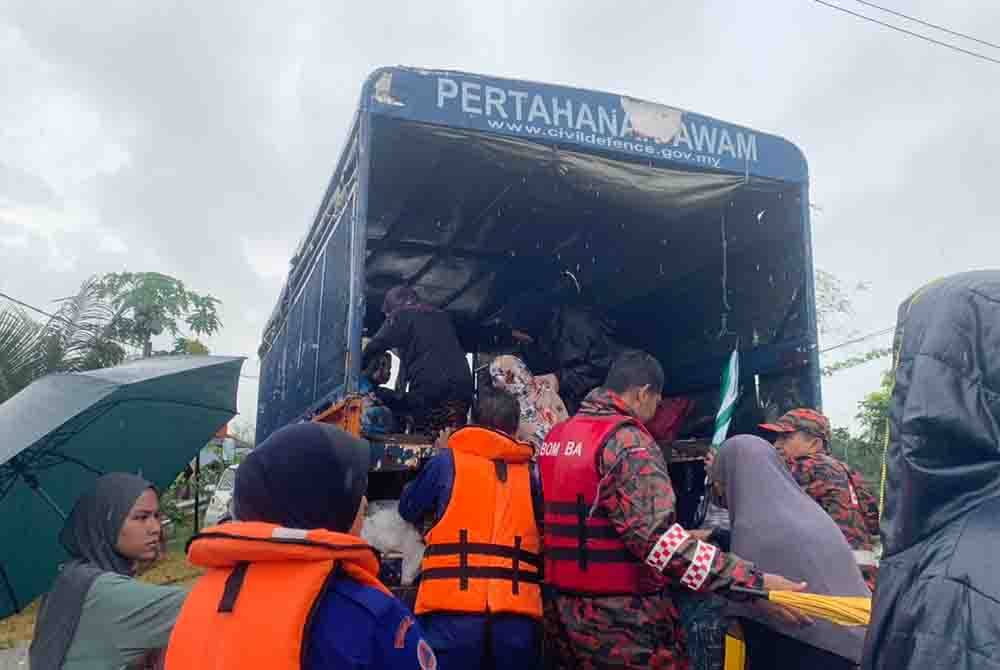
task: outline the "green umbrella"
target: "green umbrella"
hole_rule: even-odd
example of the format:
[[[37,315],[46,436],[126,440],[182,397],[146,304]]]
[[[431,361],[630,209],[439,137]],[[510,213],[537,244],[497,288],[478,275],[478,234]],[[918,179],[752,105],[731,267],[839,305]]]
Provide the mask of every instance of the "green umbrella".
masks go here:
[[[236,395],[243,358],[210,356],[172,356],[146,359],[111,368],[81,373],[56,374],[43,377],[0,406],[0,619],[20,610],[48,588],[67,555],[57,541],[58,531],[77,498],[89,488],[97,475],[117,471],[139,473],[163,491],[222,426],[236,414]]]

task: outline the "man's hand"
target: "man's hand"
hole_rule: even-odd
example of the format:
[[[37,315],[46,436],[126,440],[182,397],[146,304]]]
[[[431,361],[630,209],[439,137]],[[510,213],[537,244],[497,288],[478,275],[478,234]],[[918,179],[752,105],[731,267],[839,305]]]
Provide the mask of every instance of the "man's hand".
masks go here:
[[[776,621],[790,626],[799,627],[811,625],[814,621],[804,614],[793,608],[784,606],[765,600],[759,600],[754,603],[755,607],[761,610],[768,616]]]
[[[710,529],[699,529],[695,530],[691,530],[687,531],[691,538],[703,541],[708,542],[712,532]]]
[[[804,582],[794,582],[776,574],[765,573],[763,577],[763,589],[767,591],[792,591],[797,592],[805,590],[808,585]]]
[[[453,427],[449,427],[440,431],[434,443],[435,450],[439,451],[446,448],[451,435],[457,430]]]

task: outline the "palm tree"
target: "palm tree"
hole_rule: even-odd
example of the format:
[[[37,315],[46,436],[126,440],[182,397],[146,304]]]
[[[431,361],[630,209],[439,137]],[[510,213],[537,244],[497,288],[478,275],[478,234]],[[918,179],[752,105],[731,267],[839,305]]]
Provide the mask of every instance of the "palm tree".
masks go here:
[[[53,372],[74,372],[111,366],[123,362],[127,353],[126,348],[114,340],[112,326],[120,316],[101,296],[96,277],[84,282],[76,295],[58,301],[59,307],[46,323],[37,322],[19,310],[10,308],[0,309],[0,402],[4,401],[40,377]]]
[[[21,311],[14,309],[5,309],[0,312],[0,403],[4,401],[29,384],[36,378],[37,358],[37,345],[42,326],[29,318]]]

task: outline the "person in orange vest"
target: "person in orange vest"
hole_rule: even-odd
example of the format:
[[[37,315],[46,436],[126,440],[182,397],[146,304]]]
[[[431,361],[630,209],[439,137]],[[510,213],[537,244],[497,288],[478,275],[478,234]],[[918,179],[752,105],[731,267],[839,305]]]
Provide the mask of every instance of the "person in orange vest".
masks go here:
[[[629,351],[615,359],[604,385],[588,394],[576,416],[554,427],[543,443],[538,459],[544,494],[545,584],[554,591],[554,620],[549,627],[560,631],[567,644],[557,646],[574,656],[560,661],[572,668],[686,670],[689,666],[679,616],[669,588],[743,599],[732,587],[801,591],[805,586],[776,575],[764,574],[748,563],[708,542],[709,531],[686,530],[677,523],[675,497],[662,451],[643,425],[654,416],[661,399],[665,373],[656,358],[642,351]],[[807,623],[799,615],[766,602],[759,606],[792,625]]]
[[[365,493],[370,459],[369,444],[330,425],[304,422],[278,430],[248,455],[237,471],[234,493],[234,522],[204,530],[188,544],[189,562],[205,570],[189,594],[174,629],[166,655],[166,670],[274,670],[344,668],[375,670],[433,670],[438,666],[432,649],[424,639],[419,622],[378,580],[379,563],[374,550],[359,538],[366,505]]]
[[[417,526],[429,513],[435,522],[428,534],[415,609],[442,670],[473,668],[513,668],[529,670],[537,666],[540,654],[539,622],[542,616],[540,535],[537,520],[540,510],[540,489],[530,467],[534,448],[511,437],[518,429],[520,412],[517,399],[505,391],[489,387],[481,388],[475,410],[476,425],[461,428],[449,437],[446,448],[427,463],[418,478],[402,493],[399,510],[402,517]]]

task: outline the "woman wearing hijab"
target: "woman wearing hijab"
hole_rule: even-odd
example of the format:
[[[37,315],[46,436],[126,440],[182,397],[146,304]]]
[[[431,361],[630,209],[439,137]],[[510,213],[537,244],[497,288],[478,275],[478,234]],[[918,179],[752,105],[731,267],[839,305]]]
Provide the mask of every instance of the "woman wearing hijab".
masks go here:
[[[98,670],[140,667],[150,653],[165,648],[186,594],[185,589],[147,584],[134,579],[136,564],[157,559],[161,542],[161,528],[157,493],[151,484],[138,476],[124,473],[113,473],[97,478],[95,488],[77,501],[60,535],[60,541],[72,559],[63,568],[43,602],[30,651],[30,666],[39,670]]]
[[[396,387],[404,392],[397,393],[378,391],[381,398],[398,416],[405,414],[413,417],[413,431],[433,435],[446,428],[464,425],[471,402],[473,383],[470,367],[449,315],[444,311],[422,302],[412,288],[402,285],[389,289],[381,308],[387,318],[363,351],[362,369],[366,369],[374,358],[393,348],[400,354],[402,374]]]
[[[797,485],[776,451],[768,442],[755,436],[744,435],[731,438],[722,445],[713,465],[714,480],[729,510],[731,525],[731,550],[754,564],[762,571],[778,573],[807,584],[806,590],[811,593],[842,596],[871,596],[850,549],[836,523]],[[748,669],[753,670],[779,668],[790,670],[853,669],[860,660],[865,633],[864,627],[842,627],[827,621],[817,621],[805,626],[790,625],[769,615],[768,603],[754,606],[731,604],[729,612],[742,618],[747,647]]]
[[[489,367],[493,386],[506,391],[515,397],[519,402],[520,418],[516,437],[519,441],[526,442],[538,449],[553,426],[569,418],[566,408],[558,393],[557,382],[553,375],[535,377],[528,369],[526,365],[520,358],[510,355],[496,357]]]
[[[251,667],[272,670],[347,668],[358,670],[428,670],[436,667],[436,660],[412,614],[378,581],[379,564],[374,550],[359,537],[367,504],[365,497],[370,451],[368,443],[334,427],[318,423],[300,423],[277,430],[246,457],[238,468],[234,490],[234,522],[203,531],[190,542],[188,560],[206,571],[193,588],[177,622],[166,656],[166,670],[244,670]]]

